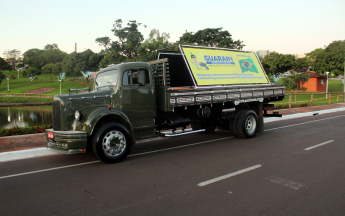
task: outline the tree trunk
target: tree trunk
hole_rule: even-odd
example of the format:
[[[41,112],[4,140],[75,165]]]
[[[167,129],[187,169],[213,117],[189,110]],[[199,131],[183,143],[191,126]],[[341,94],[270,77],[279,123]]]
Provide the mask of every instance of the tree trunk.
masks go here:
[[[88,78],[88,77],[84,79],[86,79],[86,83],[88,83]]]

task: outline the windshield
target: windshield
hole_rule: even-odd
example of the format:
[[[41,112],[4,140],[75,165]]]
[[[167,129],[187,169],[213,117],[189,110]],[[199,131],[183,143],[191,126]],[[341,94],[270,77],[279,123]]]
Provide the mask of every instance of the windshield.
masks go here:
[[[116,86],[118,77],[118,70],[110,70],[112,71],[108,71],[100,73],[97,75],[95,85],[96,88],[111,86]]]

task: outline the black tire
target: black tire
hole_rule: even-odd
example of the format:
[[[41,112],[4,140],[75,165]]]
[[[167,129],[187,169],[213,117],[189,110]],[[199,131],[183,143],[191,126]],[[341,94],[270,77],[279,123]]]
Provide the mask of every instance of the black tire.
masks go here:
[[[258,130],[258,117],[256,113],[252,110],[241,110],[236,117],[236,133],[238,137],[246,138],[254,138]]]
[[[238,129],[239,119],[239,118],[243,112],[243,110],[239,111],[236,115],[235,118],[230,119],[229,124],[230,134],[236,137],[241,138],[242,138],[241,134]]]
[[[129,133],[127,129],[123,126],[119,124],[115,123],[107,123],[98,128],[95,132],[93,136],[92,143],[91,142],[93,154],[102,161],[110,164],[115,163],[121,162],[126,158],[130,151],[131,147],[131,141]]]

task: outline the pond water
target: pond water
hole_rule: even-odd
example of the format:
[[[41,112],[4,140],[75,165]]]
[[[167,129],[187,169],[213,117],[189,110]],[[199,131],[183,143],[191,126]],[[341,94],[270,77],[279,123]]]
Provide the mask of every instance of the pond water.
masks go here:
[[[12,107],[0,107],[0,129],[3,128],[7,128],[5,129],[16,127],[16,126],[21,127],[29,127],[39,125],[47,125],[52,124],[52,106],[48,105],[46,106],[34,106]]]

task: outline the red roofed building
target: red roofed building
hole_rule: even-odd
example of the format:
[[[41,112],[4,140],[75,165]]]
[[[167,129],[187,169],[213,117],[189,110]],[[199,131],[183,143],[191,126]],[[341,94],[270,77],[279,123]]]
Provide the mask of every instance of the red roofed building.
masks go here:
[[[310,74],[310,79],[305,83],[304,84],[300,83],[300,87],[304,87],[308,89],[305,91],[314,92],[326,92],[327,76],[325,75],[316,74],[316,73],[312,71],[307,71],[309,72],[305,72],[305,74]]]

